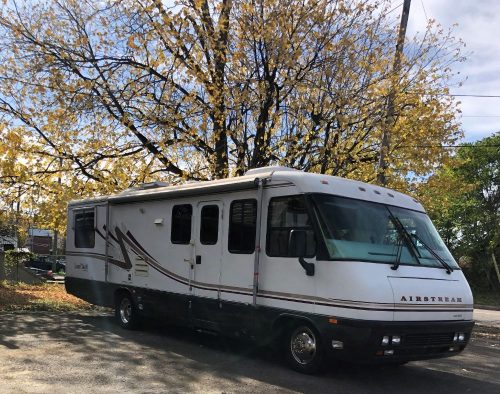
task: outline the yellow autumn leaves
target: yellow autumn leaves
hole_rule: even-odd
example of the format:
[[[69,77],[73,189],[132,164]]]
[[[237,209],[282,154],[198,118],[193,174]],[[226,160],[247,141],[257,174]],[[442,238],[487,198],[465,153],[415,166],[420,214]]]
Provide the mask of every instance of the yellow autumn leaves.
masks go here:
[[[21,188],[37,198],[33,208],[40,218],[53,218],[50,226],[62,226],[61,210],[68,199],[117,191],[132,184],[157,179],[178,182],[187,179],[209,179],[241,174],[249,168],[274,164],[371,181],[375,179],[382,132],[384,127],[389,86],[396,86],[395,121],[392,125],[388,172],[390,185],[403,189],[408,186],[408,175],[423,176],[448,158],[439,145],[452,143],[460,135],[455,116],[457,104],[441,95],[452,72],[444,66],[460,60],[459,44],[452,36],[431,25],[425,37],[410,41],[400,76],[390,75],[397,27],[386,14],[392,4],[388,1],[270,0],[201,0],[168,2],[147,0],[82,3],[76,0],[58,2],[33,3],[25,0],[9,3],[0,12],[0,116],[3,122],[2,139],[14,130],[22,130],[20,141],[2,147],[0,165],[3,199],[11,198]]]

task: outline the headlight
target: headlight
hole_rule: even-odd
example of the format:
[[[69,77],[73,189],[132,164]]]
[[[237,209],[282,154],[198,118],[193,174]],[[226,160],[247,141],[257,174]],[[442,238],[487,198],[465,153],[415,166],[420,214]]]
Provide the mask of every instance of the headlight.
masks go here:
[[[465,333],[459,332],[454,334],[453,342],[464,342],[466,337]]]
[[[401,337],[396,335],[394,336],[392,336],[392,342],[390,342],[394,345],[400,345],[401,341]]]
[[[383,336],[382,340],[381,342],[382,346],[386,346],[388,345],[390,340],[389,336]]]

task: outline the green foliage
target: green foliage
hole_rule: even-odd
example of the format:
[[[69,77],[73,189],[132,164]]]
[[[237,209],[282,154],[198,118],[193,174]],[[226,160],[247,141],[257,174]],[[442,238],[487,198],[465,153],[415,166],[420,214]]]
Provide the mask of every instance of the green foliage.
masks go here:
[[[474,303],[478,305],[499,306],[500,308],[500,291],[486,291],[480,288],[478,289],[473,288],[472,290],[474,298]]]
[[[5,253],[5,265],[8,266],[13,267],[26,261],[34,257],[34,254],[30,252],[10,250]]]
[[[8,250],[10,251],[5,252],[5,258],[4,263],[5,269],[5,273],[9,278],[13,275],[19,265],[21,267],[24,262],[30,259],[34,256],[31,252],[18,251],[12,250]]]
[[[493,253],[500,261],[500,132],[492,136],[472,144],[468,144],[459,149],[453,163],[441,169],[424,184],[420,188],[419,193],[430,214],[448,245],[461,264],[474,286],[491,288],[499,287],[491,257]]]

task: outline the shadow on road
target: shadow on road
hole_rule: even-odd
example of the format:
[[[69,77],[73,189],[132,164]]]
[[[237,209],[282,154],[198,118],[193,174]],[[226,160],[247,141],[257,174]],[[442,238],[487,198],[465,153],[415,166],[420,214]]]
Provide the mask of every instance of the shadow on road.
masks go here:
[[[126,387],[131,391],[146,391],[155,388],[171,388],[175,391],[195,391],[200,389],[199,384],[215,384],[210,390],[228,391],[256,391],[249,382],[256,381],[275,391],[290,390],[302,392],[363,392],[406,393],[479,392],[500,392],[499,349],[475,348],[453,360],[440,360],[427,363],[415,363],[402,367],[362,367],[347,365],[332,365],[324,375],[316,376],[302,375],[289,370],[271,349],[257,347],[250,343],[196,333],[192,331],[148,322],[141,331],[127,331],[116,325],[110,315],[29,313],[1,313],[0,318],[0,349],[3,345],[14,352],[22,348],[35,352],[39,343],[55,342],[63,344],[59,362],[65,364],[60,367],[76,374],[93,374],[93,379],[104,387],[113,385],[118,380],[126,381]],[[466,366],[471,361],[474,367]]]

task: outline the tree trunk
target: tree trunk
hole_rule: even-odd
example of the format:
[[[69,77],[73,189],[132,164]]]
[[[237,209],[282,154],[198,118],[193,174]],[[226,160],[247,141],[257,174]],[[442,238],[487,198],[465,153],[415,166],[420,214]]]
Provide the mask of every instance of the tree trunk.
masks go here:
[[[500,272],[496,259],[495,254],[496,253],[492,252],[492,256],[491,254],[493,264],[495,269],[498,281],[499,285],[500,283]]]

